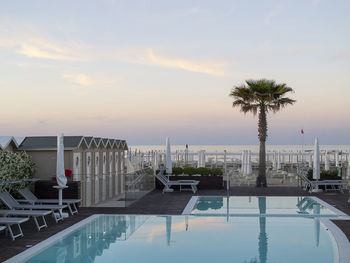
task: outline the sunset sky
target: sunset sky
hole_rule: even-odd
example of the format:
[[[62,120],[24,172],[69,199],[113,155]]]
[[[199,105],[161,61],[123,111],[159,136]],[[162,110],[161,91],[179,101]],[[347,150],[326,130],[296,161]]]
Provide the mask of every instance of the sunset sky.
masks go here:
[[[59,131],[69,135],[87,135],[127,139],[129,144],[163,144],[166,136],[171,136],[173,144],[257,144],[257,118],[232,108],[232,100],[228,95],[233,87],[242,83],[247,79],[268,78],[286,84],[296,90],[292,96],[298,103],[268,117],[269,133],[268,144],[301,144],[300,129],[305,130],[305,143],[312,144],[316,135],[322,144],[350,144],[350,9],[350,1],[313,0],[285,1],[114,1],[30,1],[2,0],[0,11],[0,135],[56,135]]]

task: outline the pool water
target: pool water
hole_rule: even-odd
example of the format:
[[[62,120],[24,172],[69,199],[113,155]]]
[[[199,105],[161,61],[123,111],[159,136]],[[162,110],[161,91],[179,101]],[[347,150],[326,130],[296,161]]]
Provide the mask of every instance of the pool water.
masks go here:
[[[252,197],[248,196],[236,197],[221,197],[223,196],[207,197],[199,197],[192,210],[191,214],[196,215],[228,215],[226,214],[235,215],[257,215],[262,214],[284,216],[296,216],[329,217],[335,217],[338,215],[333,211],[319,203],[314,198],[310,197]]]
[[[237,217],[209,216],[142,216],[120,215],[101,215],[81,228],[24,262],[97,262],[106,263],[110,262],[127,263],[139,262],[166,263],[179,263],[196,262],[207,263],[232,262],[249,263],[258,262],[262,263],[269,262],[333,262],[334,258],[335,245],[332,240],[330,234],[323,225],[318,217],[313,218],[301,217]]]

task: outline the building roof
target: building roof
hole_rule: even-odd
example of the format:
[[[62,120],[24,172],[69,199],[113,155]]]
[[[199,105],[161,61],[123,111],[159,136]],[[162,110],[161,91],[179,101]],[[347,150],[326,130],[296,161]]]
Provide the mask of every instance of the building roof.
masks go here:
[[[108,142],[109,144],[110,139],[104,138],[102,140],[105,147],[107,147]]]
[[[9,144],[11,144],[12,141],[14,143],[17,148],[18,146],[18,144],[16,140],[13,136],[0,136],[0,149],[3,150],[7,148]]]
[[[92,136],[87,136],[89,137],[84,137],[86,142],[88,145],[89,147],[93,138]]]
[[[57,149],[57,136],[39,136],[37,137],[26,137],[21,144],[19,148],[19,150],[36,150],[53,149]],[[83,136],[64,136],[64,147],[69,149],[78,148],[80,144],[83,139]]]

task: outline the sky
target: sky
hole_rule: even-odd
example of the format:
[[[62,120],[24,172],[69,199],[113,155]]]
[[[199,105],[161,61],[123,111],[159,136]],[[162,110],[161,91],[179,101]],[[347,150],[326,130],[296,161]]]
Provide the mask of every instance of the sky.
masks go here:
[[[350,1],[346,0],[234,1],[115,1],[111,0],[89,1],[32,1],[1,0],[0,17],[0,120],[1,134],[18,136],[53,135],[62,132],[66,135],[85,135],[126,139],[129,145],[151,145],[164,144],[166,136],[170,136],[173,144],[236,145],[257,144],[257,118],[250,114],[245,115],[236,108],[232,108],[232,98],[228,96],[233,87],[243,84],[246,79],[272,79],[279,83],[285,83],[295,91],[290,97],[297,100],[296,104],[268,117],[268,144],[312,144],[316,135],[322,144],[350,144],[350,15]],[[302,139],[301,128],[305,133]]]

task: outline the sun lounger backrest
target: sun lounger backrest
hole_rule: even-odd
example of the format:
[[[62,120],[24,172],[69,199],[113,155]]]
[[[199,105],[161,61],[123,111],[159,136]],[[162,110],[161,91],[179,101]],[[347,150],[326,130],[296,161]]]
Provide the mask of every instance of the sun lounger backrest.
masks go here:
[[[17,191],[24,197],[24,198],[28,200],[32,200],[34,201],[38,199],[28,188],[23,188]]]
[[[156,174],[156,178],[160,181],[165,185],[169,184],[168,183],[168,181],[164,179],[162,175],[158,174]]]
[[[12,209],[19,204],[18,203],[8,192],[1,192],[0,194],[0,198],[5,204],[7,206],[11,209]]]
[[[165,176],[161,174],[159,175],[164,181],[169,182],[169,181],[168,177]]]

